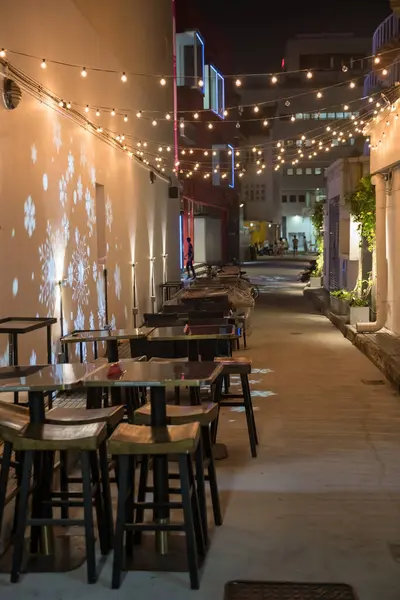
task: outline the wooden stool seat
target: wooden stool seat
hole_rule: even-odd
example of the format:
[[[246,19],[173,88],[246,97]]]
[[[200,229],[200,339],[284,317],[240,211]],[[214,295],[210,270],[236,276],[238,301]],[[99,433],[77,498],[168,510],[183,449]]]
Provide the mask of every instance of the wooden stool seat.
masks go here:
[[[76,408],[55,408],[49,411],[46,415],[46,422],[55,425],[82,425],[106,422],[109,428],[113,429],[124,419],[124,406],[116,406],[114,407],[96,409]]]
[[[29,410],[19,405],[0,402],[0,439],[5,442],[11,442],[13,443],[17,436],[22,433],[29,423]]]
[[[218,404],[210,403],[212,404],[193,406],[185,406],[167,405],[166,410],[167,416],[167,420],[170,425],[178,425],[198,422],[202,426],[208,426],[218,417]],[[139,425],[150,425],[151,421],[151,404],[147,404],[135,411],[134,416],[135,423]]]
[[[70,450],[95,451],[106,438],[107,433],[106,424],[103,422],[83,425],[70,425],[66,426],[49,424],[29,424],[20,435],[13,440],[14,450],[27,451],[65,451]]]
[[[179,454],[191,454],[195,452],[199,441],[200,433],[200,427],[199,423],[192,423],[184,425],[174,425],[158,428],[133,425],[124,423],[119,425],[109,439],[108,448],[109,452],[113,455],[140,455]]]
[[[188,362],[188,358],[187,357],[181,358],[167,358],[155,357],[151,357],[148,362],[163,363],[171,363]]]
[[[245,374],[247,375],[251,373],[252,363],[251,359],[243,357],[215,357],[214,362],[223,365],[223,375],[227,375],[238,374],[238,375]]]

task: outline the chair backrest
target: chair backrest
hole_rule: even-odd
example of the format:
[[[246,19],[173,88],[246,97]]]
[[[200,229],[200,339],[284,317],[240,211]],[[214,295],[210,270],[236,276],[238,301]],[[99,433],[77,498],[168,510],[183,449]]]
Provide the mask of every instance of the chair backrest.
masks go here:
[[[193,319],[207,321],[207,322],[211,319],[223,319],[224,315],[225,315],[224,311],[210,311],[203,310],[199,311],[189,311],[188,315],[189,321],[190,323]]]
[[[164,327],[162,326],[168,327],[176,325],[179,325],[180,321],[179,322],[178,314],[174,313],[169,314],[161,313],[151,314],[153,313],[144,313],[143,317],[145,326],[150,327]]]

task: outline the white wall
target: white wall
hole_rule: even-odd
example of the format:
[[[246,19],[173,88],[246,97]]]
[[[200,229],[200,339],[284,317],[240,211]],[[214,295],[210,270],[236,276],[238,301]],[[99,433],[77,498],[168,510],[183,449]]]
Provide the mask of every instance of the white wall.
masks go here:
[[[109,276],[109,320],[121,327],[132,324],[132,261],[137,262],[137,284],[140,313],[150,310],[151,268],[150,257],[155,257],[154,272],[156,287],[162,280],[165,266],[170,278],[177,278],[179,265],[179,200],[168,200],[168,183],[158,178],[152,186],[147,169],[70,120],[67,113],[47,106],[24,92],[21,104],[15,111],[0,111],[0,265],[2,276],[0,296],[1,316],[59,316],[59,289],[55,282],[66,277],[70,282],[63,290],[65,329],[100,327],[104,325],[104,297],[97,242],[96,183],[104,186],[106,226],[106,265]],[[169,4],[163,0],[149,0],[144,7],[136,0],[125,10],[125,3],[119,0],[111,6],[103,0],[97,3],[64,1],[61,5],[50,0],[17,0],[3,7],[0,25],[0,37],[5,47],[50,59],[68,61],[85,66],[99,66],[120,71],[170,73],[171,67]],[[154,80],[130,78],[125,89],[116,74],[89,73],[86,79],[81,78],[77,70],[50,65],[44,72],[37,61],[9,55],[11,61],[61,97],[77,104],[114,107],[171,109],[171,90],[159,92]],[[161,128],[155,133],[148,122],[137,124],[131,115],[129,127],[118,117],[101,114],[99,124],[134,137],[172,144],[172,129]],[[45,336],[40,333],[27,335],[21,340],[20,363],[45,360]],[[7,341],[0,337],[0,362],[7,362]],[[59,326],[54,328],[53,353],[58,352]],[[113,26],[123,28],[108,37],[104,37]],[[146,39],[146,52],[139,52],[140,46]],[[85,8],[85,16],[77,9],[82,3]]]
[[[299,250],[303,250],[303,232],[306,238],[309,250],[311,245],[315,243],[315,238],[314,231],[310,217],[295,215],[286,218],[286,232],[288,241],[290,245],[290,249],[292,249],[290,234],[296,234],[299,240]]]
[[[213,218],[204,216],[197,216],[194,220],[194,250],[195,262],[204,262],[210,264],[214,264],[222,261],[222,255],[221,250],[222,246],[221,241],[221,220],[217,218]]]

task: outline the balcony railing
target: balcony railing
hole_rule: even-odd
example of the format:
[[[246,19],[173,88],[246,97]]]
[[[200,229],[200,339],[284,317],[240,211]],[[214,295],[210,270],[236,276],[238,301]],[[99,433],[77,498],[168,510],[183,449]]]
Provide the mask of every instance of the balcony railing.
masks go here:
[[[394,41],[398,40],[400,36],[400,16],[393,13],[383,21],[375,31],[372,42],[372,51],[374,55],[379,53],[382,48],[387,45]]]
[[[384,77],[376,72],[372,71],[365,77],[364,82],[364,87],[363,91],[365,97],[375,92],[380,88],[388,88],[392,87],[396,85],[400,82],[400,61],[396,61],[388,67],[388,74]]]

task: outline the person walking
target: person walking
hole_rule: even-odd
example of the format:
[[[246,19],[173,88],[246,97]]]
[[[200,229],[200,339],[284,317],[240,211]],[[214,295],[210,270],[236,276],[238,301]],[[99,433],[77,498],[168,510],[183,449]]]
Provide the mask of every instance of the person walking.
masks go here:
[[[298,252],[298,239],[296,235],[294,235],[293,240],[293,255],[294,257],[297,256]]]
[[[189,236],[186,241],[187,241],[188,245],[188,250],[186,258],[187,260],[186,265],[186,269],[188,278],[190,278],[190,270],[192,273],[192,277],[196,279],[196,276],[193,264],[194,258],[194,251],[193,246],[191,242],[191,238]]]
[[[303,243],[304,253],[307,254],[308,252],[308,245],[306,237],[307,236],[303,236]]]

